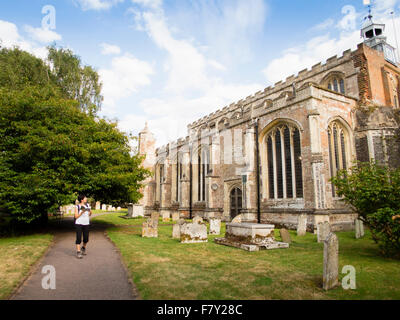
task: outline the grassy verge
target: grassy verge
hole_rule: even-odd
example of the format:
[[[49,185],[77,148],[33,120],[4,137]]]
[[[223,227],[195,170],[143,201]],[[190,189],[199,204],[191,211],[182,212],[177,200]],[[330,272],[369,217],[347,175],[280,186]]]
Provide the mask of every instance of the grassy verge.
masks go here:
[[[13,291],[20,283],[29,272],[32,266],[44,253],[52,241],[53,236],[48,234],[34,234],[36,235],[22,236],[18,237],[0,238],[0,300],[7,299]]]
[[[289,249],[254,252],[252,253],[237,249],[218,245],[213,242],[214,236],[209,236],[209,242],[204,244],[183,244],[171,238],[172,226],[164,226],[159,229],[159,238],[153,239],[141,238],[141,228],[121,228],[113,227],[108,229],[109,236],[119,248],[134,281],[143,299],[169,299],[173,300],[186,299],[244,299],[248,300],[265,299],[400,299],[400,261],[382,258],[379,254],[376,246],[368,233],[365,238],[356,240],[353,232],[338,233],[340,244],[340,271],[346,264],[356,267],[357,277],[357,290],[345,290],[340,287],[327,292],[322,289],[323,245],[316,242],[316,235],[308,234],[304,237],[298,237],[291,231],[293,242]],[[340,280],[345,275],[340,274]]]
[[[92,221],[98,223],[107,224],[117,226],[142,226],[143,222],[147,221],[148,218],[142,218],[142,217],[130,219],[124,219],[123,216],[126,216],[127,212],[125,211],[118,211],[120,212],[115,212],[99,216],[92,218],[91,222]],[[163,222],[161,218],[159,220],[159,225],[169,225],[172,223],[170,222]]]

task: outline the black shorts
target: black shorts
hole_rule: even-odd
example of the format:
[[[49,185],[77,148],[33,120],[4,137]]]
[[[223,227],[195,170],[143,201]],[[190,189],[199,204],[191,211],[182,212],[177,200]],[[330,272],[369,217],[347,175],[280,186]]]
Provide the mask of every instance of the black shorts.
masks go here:
[[[82,240],[82,233],[83,235],[83,243],[85,244],[89,242],[89,225],[85,225],[75,224],[76,232],[76,244],[79,245],[81,244]]]

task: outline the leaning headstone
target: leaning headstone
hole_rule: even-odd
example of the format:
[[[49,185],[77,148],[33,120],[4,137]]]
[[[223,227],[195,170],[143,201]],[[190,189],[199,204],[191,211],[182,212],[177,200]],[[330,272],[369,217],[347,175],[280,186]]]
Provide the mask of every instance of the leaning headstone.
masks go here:
[[[323,290],[330,290],[338,285],[339,261],[339,245],[337,236],[333,233],[330,233],[324,242],[323,267]]]
[[[208,240],[207,232],[207,228],[206,224],[200,223],[188,223],[181,225],[180,231],[180,235],[181,243],[200,243],[207,242]]]
[[[100,210],[101,208],[101,203],[100,202],[96,202],[95,209],[96,210]]]
[[[221,220],[216,218],[210,218],[209,223],[210,221],[210,225],[209,234],[212,235],[219,235],[221,231]]]
[[[180,213],[178,212],[173,212],[172,215],[172,221],[174,222],[178,221],[180,217]]]
[[[318,243],[325,241],[325,240],[331,232],[330,223],[326,221],[327,222],[320,222],[317,226],[317,239]]]
[[[364,230],[364,226],[363,221],[359,220],[361,219],[356,219],[355,222],[355,235],[356,239],[358,239],[364,237],[365,234]]]
[[[104,203],[101,207],[102,212],[103,211],[106,211],[107,209],[107,207]]]
[[[307,215],[303,214],[302,214],[298,216],[297,234],[298,236],[302,236],[306,235],[307,223]]]
[[[157,238],[158,236],[158,226],[159,214],[158,212],[154,212],[151,214],[151,218],[150,218],[145,222],[143,223],[142,230],[142,237],[153,238]]]
[[[281,235],[282,242],[287,243],[291,243],[291,239],[290,234],[288,230],[283,228],[284,229],[280,229],[280,237]]]
[[[203,218],[199,216],[197,216],[193,218],[193,223],[203,223]]]

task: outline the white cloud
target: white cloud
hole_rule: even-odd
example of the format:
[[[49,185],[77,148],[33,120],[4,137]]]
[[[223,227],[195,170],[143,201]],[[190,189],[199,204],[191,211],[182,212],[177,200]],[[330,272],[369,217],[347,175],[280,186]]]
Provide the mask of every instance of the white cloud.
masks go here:
[[[278,81],[283,80],[288,76],[298,73],[301,69],[309,68],[316,63],[325,61],[328,58],[335,55],[341,55],[343,51],[350,49],[355,50],[357,45],[363,41],[360,37],[360,33],[361,19],[364,15],[358,12],[351,6],[345,6],[342,8],[343,18],[338,21],[336,25],[340,31],[335,38],[329,32],[311,39],[307,42],[298,46],[284,50],[279,57],[269,62],[263,72],[268,82],[272,84]],[[400,5],[400,0],[383,0],[376,2],[376,6],[373,12],[373,22],[386,23],[386,34],[388,38],[388,43],[395,45],[395,40],[393,26],[389,12],[390,9]],[[400,17],[396,17],[395,24],[400,27]]]
[[[119,3],[124,2],[124,0],[75,0],[81,7],[83,11],[90,10],[107,10],[111,8],[113,6]]]
[[[121,50],[119,46],[109,44],[105,43],[103,43],[100,45],[102,49],[101,53],[104,55],[119,55],[121,52]]]
[[[328,29],[328,28],[333,26],[335,21],[331,18],[329,18],[324,21],[311,28],[312,31],[320,31]]]
[[[164,144],[179,137],[186,136],[187,132],[187,124],[216,110],[256,92],[264,87],[260,84],[255,83],[247,84],[237,84],[225,81],[219,76],[218,72],[226,71],[226,67],[219,62],[203,53],[200,45],[195,45],[192,40],[178,39],[172,26],[170,26],[164,12],[160,7],[155,9],[135,10],[135,18],[140,20],[140,29],[146,32],[158,48],[162,49],[167,54],[164,66],[168,76],[163,91],[158,93],[156,97],[142,100],[139,105],[141,114],[131,114],[123,119],[120,124],[125,130],[143,127],[144,121],[149,119],[149,125],[156,137],[158,145]]]
[[[132,2],[132,3],[144,6],[145,7],[156,9],[157,8],[161,8],[163,1],[161,0],[131,0]]]
[[[47,56],[47,48],[36,44],[35,42],[29,41],[23,38],[19,33],[17,26],[11,22],[0,20],[0,44],[5,47],[10,48],[15,46],[21,49],[29,52],[40,58],[45,59]]]
[[[56,32],[49,29],[37,28],[35,28],[29,25],[24,25],[24,29],[29,35],[32,39],[42,43],[49,43],[55,41],[60,41],[63,37],[57,33]]]
[[[151,84],[150,76],[155,72],[149,63],[140,60],[129,54],[125,54],[125,55],[113,58],[112,60],[110,69],[100,69],[99,74],[103,83],[104,106],[103,110],[105,114],[110,115],[114,114],[118,100],[129,96],[133,93],[137,91],[138,88]]]

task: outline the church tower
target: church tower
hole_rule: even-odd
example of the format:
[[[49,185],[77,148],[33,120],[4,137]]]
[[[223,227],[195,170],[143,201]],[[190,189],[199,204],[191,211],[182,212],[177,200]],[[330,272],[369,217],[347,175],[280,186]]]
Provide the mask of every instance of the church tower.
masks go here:
[[[387,61],[393,64],[397,65],[397,61],[395,53],[395,48],[387,43],[387,38],[384,34],[385,30],[385,24],[374,23],[372,19],[373,17],[371,13],[371,8],[369,14],[365,19],[361,31],[361,35],[363,38],[366,45],[374,49],[384,53],[384,56]]]
[[[145,156],[145,158],[143,162],[143,167],[148,169],[152,168],[155,164],[156,158],[156,151],[155,145],[156,141],[153,135],[149,130],[148,125],[146,121],[145,127],[139,134],[139,155],[144,156]]]
[[[150,131],[146,121],[145,127],[139,134],[139,155],[145,157],[142,164],[143,168],[150,170],[154,175],[154,170],[156,162],[156,149],[155,145],[156,141],[153,135]],[[142,207],[145,215],[151,214],[151,209],[149,209],[152,205],[154,201],[155,183],[154,176],[150,176],[143,182],[144,186],[142,190],[143,196],[139,203]]]

